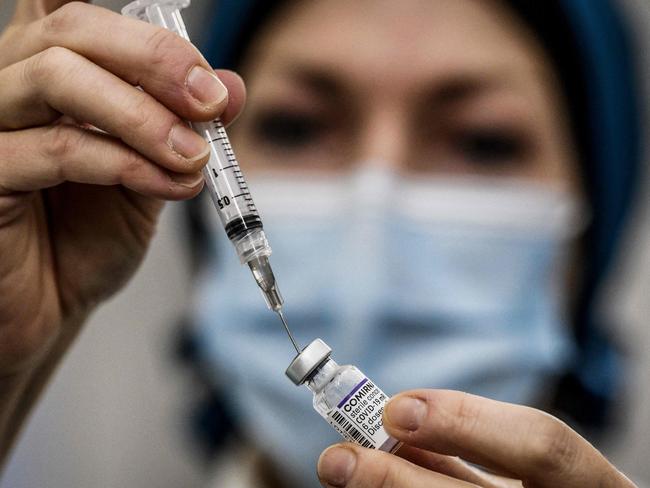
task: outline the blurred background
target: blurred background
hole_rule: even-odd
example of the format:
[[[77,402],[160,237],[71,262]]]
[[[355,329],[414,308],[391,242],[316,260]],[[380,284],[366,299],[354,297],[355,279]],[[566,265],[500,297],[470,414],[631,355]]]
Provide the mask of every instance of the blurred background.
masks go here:
[[[186,251],[182,209],[179,204],[169,204],[162,217],[157,236],[141,269],[129,286],[96,313],[62,365],[32,417],[0,481],[0,488],[149,487],[203,487],[212,474],[190,442],[186,417],[193,386],[176,361],[174,354],[176,328],[187,304],[190,287],[189,257]],[[650,208],[646,203],[637,209],[622,257],[608,287],[612,307],[601,312],[613,316],[628,347],[631,364],[624,409],[618,414],[621,424],[603,446],[610,459],[642,485],[650,486],[650,465],[647,461],[650,447],[650,300]],[[621,0],[635,28],[646,100],[650,100],[650,17],[645,0]],[[202,21],[209,20],[215,3],[208,0],[195,0],[185,15],[192,39],[199,45],[203,39]],[[9,21],[14,1],[0,1],[0,29]],[[118,11],[125,2],[108,0],[95,3]],[[643,202],[648,202],[649,181],[645,181]],[[650,136],[647,123],[645,133]]]

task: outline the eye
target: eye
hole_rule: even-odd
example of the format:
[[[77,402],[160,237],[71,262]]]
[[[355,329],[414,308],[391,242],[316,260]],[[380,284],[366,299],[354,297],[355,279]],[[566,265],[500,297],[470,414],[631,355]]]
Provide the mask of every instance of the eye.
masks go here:
[[[272,110],[257,115],[252,122],[252,134],[259,143],[275,146],[280,149],[300,149],[317,142],[327,129],[327,124],[320,117],[283,110]]]
[[[456,138],[455,143],[456,148],[461,154],[464,160],[471,164],[490,167],[512,163],[518,161],[525,155],[526,149],[526,143],[520,135],[505,131],[489,130],[473,130],[460,133]]]

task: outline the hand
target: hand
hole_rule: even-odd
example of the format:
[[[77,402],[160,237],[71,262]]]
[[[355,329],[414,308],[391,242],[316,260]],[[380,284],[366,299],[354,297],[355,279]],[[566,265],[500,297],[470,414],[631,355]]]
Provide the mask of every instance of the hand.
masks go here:
[[[141,261],[155,228],[162,200],[188,199],[198,194],[203,184],[200,171],[208,158],[208,145],[180,120],[207,121],[219,116],[228,124],[243,106],[244,86],[236,74],[219,70],[221,83],[200,53],[190,43],[163,29],[88,4],[55,0],[19,0],[14,19],[0,38],[0,379],[28,371],[43,363],[50,353],[75,334],[81,321],[96,305],[124,284]]]
[[[415,390],[395,396],[387,405],[384,412],[384,426],[389,434],[404,442],[397,456],[347,443],[331,447],[322,453],[318,466],[319,477],[325,487],[368,488],[423,488],[482,487],[571,488],[576,487],[631,488],[635,485],[614,467],[587,441],[556,418],[535,409],[490,400],[460,392],[433,390]],[[463,460],[485,467],[486,471],[469,466]]]

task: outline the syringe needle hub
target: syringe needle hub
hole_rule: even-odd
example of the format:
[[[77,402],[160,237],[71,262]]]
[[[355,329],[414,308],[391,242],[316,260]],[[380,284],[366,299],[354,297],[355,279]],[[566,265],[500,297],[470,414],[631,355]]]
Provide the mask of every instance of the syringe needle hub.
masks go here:
[[[291,340],[293,346],[298,354],[300,354],[301,350],[291,332],[281,309],[277,310],[276,310],[281,320],[290,340]]]
[[[248,261],[248,265],[252,273],[254,278],[260,289],[269,309],[278,312],[281,308],[284,302],[277,285],[275,277],[267,256],[261,256]]]

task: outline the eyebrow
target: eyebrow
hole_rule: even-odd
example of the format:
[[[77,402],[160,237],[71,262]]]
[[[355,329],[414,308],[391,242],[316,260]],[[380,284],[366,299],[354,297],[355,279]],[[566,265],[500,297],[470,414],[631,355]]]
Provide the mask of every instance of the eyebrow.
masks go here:
[[[488,72],[467,70],[468,71],[459,71],[438,77],[431,77],[429,82],[422,83],[426,87],[418,96],[427,103],[437,106],[447,106],[479,96],[486,93],[501,91],[512,84],[507,81],[507,74],[503,72],[492,71]],[[290,64],[286,68],[291,79],[323,98],[346,98],[351,96],[345,82],[340,77],[333,75],[331,71],[318,66],[314,66],[307,64]]]
[[[344,96],[348,90],[345,88],[345,84],[337,77],[332,75],[331,72],[322,68],[305,65],[294,65],[289,67],[289,73],[291,78],[296,82],[304,86],[319,95],[325,98],[339,98]]]
[[[493,76],[480,75],[477,73],[466,73],[462,74],[457,74],[436,82],[438,86],[428,89],[425,98],[440,105],[450,105],[483,94],[503,90],[508,84],[499,76]]]

